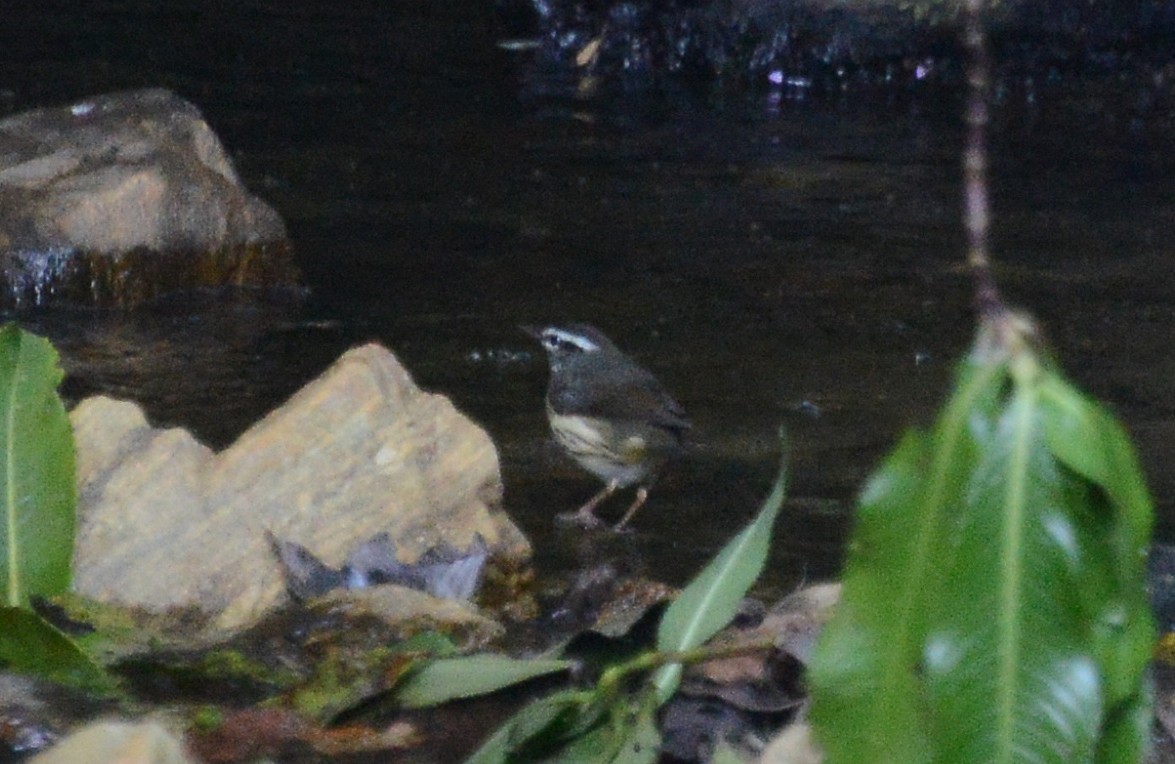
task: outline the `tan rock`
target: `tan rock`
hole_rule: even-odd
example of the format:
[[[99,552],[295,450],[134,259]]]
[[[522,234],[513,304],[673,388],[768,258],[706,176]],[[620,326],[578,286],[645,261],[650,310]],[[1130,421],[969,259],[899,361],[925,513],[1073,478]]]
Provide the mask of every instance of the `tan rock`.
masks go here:
[[[119,721],[101,721],[92,723],[72,733],[51,748],[32,758],[29,764],[94,764],[101,762],[112,764],[194,764],[195,760],[187,754],[181,741],[165,727],[155,722],[147,721],[135,723]]]
[[[375,344],[347,351],[333,366],[217,455],[183,431],[151,428],[135,405],[99,397],[85,400],[70,413],[78,448],[80,501],[74,587],[87,596],[157,609],[194,604],[215,614],[218,625],[228,628],[249,624],[284,597],[283,581],[265,533],[304,545],[327,565],[339,566],[356,543],[384,531],[392,537],[402,562],[411,562],[441,541],[463,549],[480,533],[493,556],[518,561],[530,556],[529,542],[501,511],[502,488],[494,445],[486,433],[460,414],[444,396],[422,392],[390,352]]]
[[[227,284],[290,284],[298,282],[284,225],[274,210],[244,189],[225,151],[196,107],[166,90],[154,89],[101,95],[67,106],[38,109],[0,120],[0,287],[0,305],[60,299],[128,304],[174,289]]]

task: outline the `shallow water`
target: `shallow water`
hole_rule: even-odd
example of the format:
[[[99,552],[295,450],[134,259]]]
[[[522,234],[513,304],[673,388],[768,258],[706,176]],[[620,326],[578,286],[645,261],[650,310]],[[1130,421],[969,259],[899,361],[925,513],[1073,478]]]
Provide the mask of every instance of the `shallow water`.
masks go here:
[[[246,184],[277,207],[287,220],[311,294],[304,303],[254,295],[182,296],[134,313],[46,310],[21,319],[58,342],[66,356],[70,397],[101,391],[139,400],[157,423],[185,425],[213,444],[223,445],[354,344],[376,338],[395,350],[424,387],[446,393],[491,432],[500,447],[509,511],[537,543],[541,564],[555,570],[576,561],[577,548],[554,532],[551,515],[574,507],[598,488],[550,447],[542,411],[545,363],[518,324],[574,319],[595,323],[660,376],[696,422],[694,452],[658,484],[631,541],[658,576],[679,582],[697,569],[753,512],[774,474],[781,425],[789,432],[794,486],[768,586],[776,590],[836,572],[853,493],[904,426],[925,420],[945,392],[952,365],[972,328],[958,214],[959,99],[940,92],[767,93],[732,107],[688,92],[609,103],[578,100],[525,65],[524,55],[495,49],[499,32],[488,11],[448,9],[428,2],[360,3],[346,13],[258,1],[198,16],[113,0],[85,11],[44,9],[0,26],[0,113],[121,88],[164,84],[201,106],[237,161]],[[1042,319],[1064,364],[1078,382],[1114,407],[1137,437],[1163,517],[1162,536],[1175,537],[1175,480],[1167,466],[1175,412],[1166,401],[1174,364],[1168,349],[1175,324],[1170,87],[1161,83],[1060,80],[1042,85],[1014,84],[1001,93],[994,138],[995,251],[1006,293]]]

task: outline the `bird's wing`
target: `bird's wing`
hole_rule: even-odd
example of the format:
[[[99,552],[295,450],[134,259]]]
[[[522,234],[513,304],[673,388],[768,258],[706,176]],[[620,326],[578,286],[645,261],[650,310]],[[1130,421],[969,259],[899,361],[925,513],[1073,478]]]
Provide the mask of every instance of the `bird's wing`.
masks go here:
[[[597,390],[596,402],[586,414],[610,418],[642,420],[659,427],[680,433],[691,428],[691,424],[686,417],[685,410],[665,389],[653,375],[642,368],[634,366],[626,375],[618,375],[604,388]]]

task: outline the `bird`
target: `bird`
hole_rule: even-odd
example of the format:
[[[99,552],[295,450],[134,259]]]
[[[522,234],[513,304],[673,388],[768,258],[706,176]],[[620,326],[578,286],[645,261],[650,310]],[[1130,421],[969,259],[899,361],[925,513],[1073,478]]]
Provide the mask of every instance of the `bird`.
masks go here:
[[[590,528],[602,523],[594,514],[597,507],[619,489],[637,485],[635,499],[613,529],[622,530],[648,498],[649,489],[661,467],[684,450],[686,432],[692,428],[683,408],[651,373],[625,354],[596,327],[581,323],[521,327],[526,333],[539,340],[548,356],[550,375],[544,405],[555,441],[578,465],[604,482],[604,488],[575,511],[559,518]]]

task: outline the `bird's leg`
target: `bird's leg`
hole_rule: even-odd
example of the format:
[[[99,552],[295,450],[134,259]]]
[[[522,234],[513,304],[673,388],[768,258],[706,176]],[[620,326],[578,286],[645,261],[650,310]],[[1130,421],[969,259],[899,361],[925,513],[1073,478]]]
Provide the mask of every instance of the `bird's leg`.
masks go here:
[[[594,511],[598,506],[618,489],[619,485],[617,481],[613,480],[607,483],[604,488],[573,513],[560,515],[558,519],[577,525],[585,527],[595,527],[600,525],[601,521],[595,516]]]
[[[639,508],[645,503],[648,497],[648,489],[642,485],[637,491],[635,499],[619,522],[612,529],[618,531],[623,530]]]

